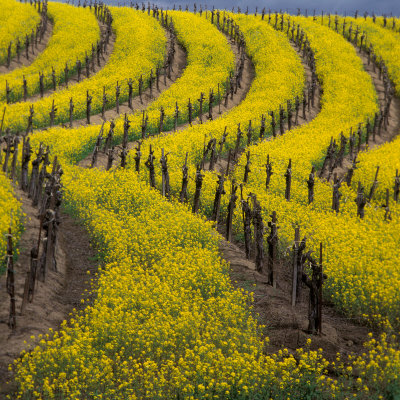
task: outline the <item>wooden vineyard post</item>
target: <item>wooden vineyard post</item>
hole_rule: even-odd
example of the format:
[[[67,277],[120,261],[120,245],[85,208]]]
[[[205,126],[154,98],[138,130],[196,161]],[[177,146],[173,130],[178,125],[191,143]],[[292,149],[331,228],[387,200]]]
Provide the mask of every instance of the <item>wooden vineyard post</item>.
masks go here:
[[[342,195],[342,194],[339,190],[341,186],[342,180],[338,178],[336,173],[335,172],[334,177],[333,191],[332,202],[332,209],[337,213],[339,213],[340,205],[340,199]]]
[[[142,116],[141,132],[141,136],[143,140],[146,136],[146,132],[148,121],[148,116],[144,110],[143,109]]]
[[[49,115],[50,117],[50,126],[51,128],[54,124],[54,120],[57,112],[57,107],[55,106],[55,102],[53,98],[52,105]]]
[[[142,75],[141,75],[138,81],[138,88],[139,96],[141,104],[143,104],[142,94],[143,88],[143,79]]]
[[[392,219],[391,214],[389,203],[390,196],[389,189],[386,189],[386,198],[384,207],[385,209],[385,213],[384,220],[386,221],[390,221]]]
[[[261,119],[260,131],[259,136],[260,140],[263,140],[265,132],[266,126],[266,119],[264,114],[262,114]]]
[[[158,130],[159,135],[163,130],[164,121],[165,113],[164,109],[161,105],[160,112],[160,116]]]
[[[312,168],[310,175],[309,173],[309,179],[307,180],[308,190],[308,204],[311,204],[314,200],[314,194],[315,176],[315,168],[313,165]]]
[[[225,175],[228,176],[229,174],[230,168],[230,164],[232,157],[231,149],[229,149],[228,154],[227,166],[226,168]]]
[[[400,170],[396,169],[396,173],[394,185],[394,200],[397,204],[398,203],[400,196],[400,178],[399,171]]]
[[[161,151],[162,153],[160,161],[162,172],[162,196],[169,198],[170,190],[169,177],[167,161],[167,157],[168,153],[164,155],[164,148],[162,148]]]
[[[53,270],[57,271],[57,267],[54,261],[55,249],[55,240],[56,231],[55,233],[56,226],[55,228],[56,222],[56,216],[54,211],[55,203],[55,198],[54,193],[51,198],[49,210],[45,210],[45,214],[44,218],[43,227],[47,233],[46,236],[47,240],[46,245],[43,251],[47,252],[46,253],[45,260],[45,271],[50,270],[50,267],[53,266]],[[55,190],[52,188],[52,192]]]
[[[111,169],[112,165],[113,162],[115,157],[114,154],[115,147],[114,146],[110,148],[106,151],[107,157],[107,164],[106,169],[107,171]]]
[[[155,178],[154,161],[155,157],[154,156],[154,150],[152,150],[152,146],[150,144],[149,154],[148,158],[145,163],[146,166],[149,170],[150,186],[154,188],[155,186]]]
[[[196,186],[192,211],[193,213],[197,213],[199,209],[200,203],[200,197],[202,185],[203,180],[204,176],[201,172],[201,167],[199,164],[197,167],[195,182]]]
[[[71,129],[73,126],[73,116],[74,106],[73,99],[71,96],[69,104],[69,123]]]
[[[89,93],[89,90],[87,90],[86,103],[86,114],[87,124],[90,124],[91,109],[92,97]]]
[[[319,275],[318,296],[318,317],[317,315],[318,320],[318,324],[317,328],[320,335],[322,334],[322,290],[324,278],[322,260],[322,256],[323,246],[321,241],[320,245],[319,264]]]
[[[364,218],[364,209],[367,202],[367,200],[364,193],[364,187],[362,186],[360,180],[358,184],[357,195],[355,201],[357,205],[357,216],[361,217],[359,218]]]
[[[142,153],[141,152],[141,146],[142,142],[140,140],[137,145],[136,147],[135,145],[135,151],[136,151],[134,159],[135,161],[135,169],[137,173],[140,173],[140,165]]]
[[[90,167],[91,168],[92,168],[96,165],[98,154],[99,150],[100,152],[101,143],[103,139],[103,135],[102,137],[104,126],[104,121],[103,123],[100,132],[97,138],[95,146],[93,151],[92,156]]]
[[[246,258],[250,260],[251,242],[251,224],[252,212],[250,207],[249,202],[243,199],[243,195],[242,191],[243,187],[241,184],[241,200],[242,210],[243,226],[244,236],[245,248]]]
[[[285,116],[284,109],[281,104],[280,106],[279,113],[279,122],[280,134],[283,135],[284,131],[284,126]]]
[[[188,104],[187,108],[188,106],[188,120],[190,127],[192,124],[192,117],[193,107],[191,103],[190,98],[189,99]]]
[[[14,274],[13,253],[12,234],[11,227],[9,227],[7,238],[7,258],[6,262],[7,266],[7,275],[6,284],[7,292],[10,297],[10,310],[9,314],[8,325],[10,329],[15,330],[16,326],[16,306],[15,295]]]
[[[213,91],[214,90],[210,90],[209,97],[209,111],[208,118],[209,120],[213,120],[213,103],[215,99],[215,97]]]
[[[272,174],[273,174],[272,167],[272,162],[271,164],[269,157],[269,153],[267,156],[267,162],[265,166],[266,168],[266,191],[268,191]]]
[[[14,180],[15,177],[16,167],[18,156],[18,152],[19,140],[20,140],[18,136],[16,136],[15,138],[14,136],[13,147],[13,155],[11,168],[11,172],[10,179],[13,180]]]
[[[368,198],[368,202],[371,202],[372,199],[376,189],[378,185],[378,181],[377,179],[380,167],[378,165],[377,167],[375,177],[372,185],[370,191]]]
[[[228,211],[226,225],[226,240],[231,241],[232,239],[232,222],[233,218],[234,210],[236,206],[236,201],[238,197],[236,194],[238,187],[233,179],[232,182],[230,198],[228,206]]]
[[[199,102],[199,120],[201,124],[203,123],[202,119],[203,111],[203,104],[205,97],[204,93],[202,92],[201,91],[200,97],[197,101]]]
[[[241,141],[241,139],[243,135],[243,133],[240,128],[240,124],[239,122],[238,126],[236,142],[234,151],[233,156],[233,160],[236,160],[238,155]]]
[[[6,107],[4,107],[2,118],[0,125],[0,137],[2,134],[3,130],[4,118],[5,120]]]
[[[291,184],[292,176],[292,163],[290,158],[289,161],[286,173],[285,172],[284,176],[286,180],[285,199],[288,201],[290,201]]]
[[[293,265],[292,286],[292,290],[291,305],[294,307],[296,304],[297,293],[297,289],[298,277],[297,278],[298,271],[298,267],[297,263],[300,238],[300,231],[299,227],[295,227],[295,238],[293,248]]]
[[[270,229],[270,233],[267,238],[268,246],[268,283],[276,289],[277,281],[277,273],[275,266],[277,255],[277,248],[278,240],[277,229],[278,231],[276,213],[274,210],[270,216],[272,220],[267,224]]]
[[[44,77],[43,73],[39,72],[39,85],[40,97],[43,98],[44,94],[44,80],[43,82]],[[68,88],[68,85],[67,86]]]
[[[220,212],[220,208],[221,198],[224,193],[225,195],[224,184],[225,180],[224,178],[224,174],[219,174],[221,175],[218,175],[217,187],[214,202],[212,215],[211,220],[215,221],[218,225],[218,221]]]
[[[251,119],[250,121],[249,119],[249,123],[247,131],[247,146],[250,146],[253,132],[252,123]]]
[[[132,111],[133,109],[132,103],[133,91],[133,82],[132,78],[129,78],[128,83],[128,106]]]
[[[32,104],[29,108],[28,124],[27,125],[26,134],[30,133],[28,132],[33,132],[33,123],[34,109],[34,105]]]
[[[22,154],[21,163],[21,175],[20,186],[21,190],[27,192],[28,188],[28,169],[32,151],[31,149],[30,142],[30,138],[25,136],[23,138]]]
[[[188,194],[187,196],[188,176],[188,169],[187,165],[188,153],[187,151],[185,159],[185,163],[182,167],[182,184],[180,194],[180,200],[178,200],[182,203],[186,202],[187,200]]]
[[[256,271],[259,273],[263,273],[264,267],[264,226],[262,217],[261,212],[261,207],[259,202],[257,201],[255,195],[253,198],[253,209],[252,216],[254,229],[255,253],[255,261]]]
[[[248,174],[251,172],[250,167],[250,151],[248,151],[246,155],[246,162],[245,166],[244,173],[243,183],[247,183],[248,178]]]

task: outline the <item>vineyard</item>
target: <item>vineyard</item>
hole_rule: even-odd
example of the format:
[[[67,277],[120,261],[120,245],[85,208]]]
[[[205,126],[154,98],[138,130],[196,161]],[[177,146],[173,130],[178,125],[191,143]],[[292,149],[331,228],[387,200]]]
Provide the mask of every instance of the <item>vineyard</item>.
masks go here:
[[[290,14],[267,10],[220,10],[205,6],[163,8],[154,4],[132,3],[117,7],[90,1],[68,4],[35,0],[30,2],[0,0],[0,399],[400,399],[400,92],[400,18],[371,14]]]

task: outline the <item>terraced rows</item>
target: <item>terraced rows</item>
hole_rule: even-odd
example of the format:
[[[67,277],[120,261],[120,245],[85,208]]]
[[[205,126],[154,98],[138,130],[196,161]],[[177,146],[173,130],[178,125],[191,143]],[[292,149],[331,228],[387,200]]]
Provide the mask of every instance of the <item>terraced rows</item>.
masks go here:
[[[224,13],[224,27],[251,59],[256,73],[244,101],[215,118],[184,126],[199,116],[198,97],[205,92],[204,109],[209,110],[208,93],[221,94],[213,100],[215,109],[230,88],[227,82],[235,69],[235,57],[225,37],[216,27],[223,23],[209,12],[201,14],[153,11],[162,25],[145,13],[125,8],[110,8],[117,41],[108,63],[94,76],[34,103],[37,110],[47,110],[53,99],[59,104],[58,123],[67,121],[67,99],[72,95],[79,105],[75,118],[83,117],[87,90],[96,93],[93,112],[100,112],[103,86],[112,91],[116,81],[135,80],[163,63],[167,39],[162,27],[173,30],[187,53],[187,65],[181,76],[144,109],[115,119],[113,144],[120,144],[125,133],[133,142],[141,139],[141,149],[129,155],[126,168],[114,168],[109,171],[83,168],[77,164],[92,151],[101,126],[97,125],[69,129],[57,127],[31,133],[33,149],[43,142],[62,165],[65,202],[90,232],[103,261],[92,302],[15,363],[15,390],[11,396],[22,398],[104,398],[303,398],[308,395],[314,398],[390,396],[398,389],[399,345],[383,334],[380,341],[371,340],[365,353],[343,364],[326,362],[320,352],[307,349],[266,355],[262,329],[251,312],[252,295],[233,286],[229,279],[229,267],[217,250],[221,239],[212,222],[205,221],[213,212],[217,176],[230,160],[233,164],[223,186],[228,194],[233,184],[242,183],[243,196],[257,195],[265,225],[272,211],[277,211],[281,252],[292,243],[295,226],[300,225],[309,249],[317,250],[320,241],[325,245],[324,267],[328,276],[324,294],[340,310],[387,333],[396,332],[399,326],[398,226],[400,217],[397,203],[390,201],[391,221],[386,221],[378,201],[372,200],[362,220],[356,215],[355,187],[341,187],[340,213],[332,212],[332,184],[315,177],[315,200],[309,205],[306,181],[312,166],[320,168],[332,137],[339,141],[341,133],[367,124],[379,109],[375,88],[353,46],[338,34],[310,18],[283,16],[283,31],[291,32],[289,23],[303,31],[309,45],[301,50],[321,86],[320,109],[315,118],[276,135],[272,113],[278,126],[288,109],[294,112],[294,104],[301,103],[308,84],[300,58],[283,33],[276,30],[261,17]],[[195,190],[195,179],[187,181],[187,205],[177,202],[182,196],[182,171],[193,178],[198,166],[211,165],[205,145],[219,147],[220,171],[197,171],[204,175],[199,216],[190,212]],[[393,33],[366,21],[365,27],[377,53],[384,59],[395,86],[398,60],[380,42],[393,40]],[[397,140],[362,155],[357,179],[370,171],[372,163],[387,157],[395,162]],[[6,125],[16,132],[23,130],[22,108],[30,104],[20,103],[8,107]],[[88,9],[49,4],[49,10],[63,9],[76,22],[93,16]],[[167,154],[170,190],[168,198],[162,196],[160,154]],[[233,219],[234,235],[240,240],[243,228],[241,207],[237,207]],[[155,183],[143,165],[151,150],[155,155]],[[291,198],[287,201],[284,174],[291,159]],[[266,191],[266,156],[271,160],[274,174]],[[250,152],[251,167],[247,182],[243,182],[246,152]],[[50,122],[43,111],[33,127],[46,127]],[[225,216],[229,199],[223,195],[219,212]],[[383,167],[384,185],[390,184],[390,172]],[[142,155],[140,172],[136,173],[138,155]],[[188,98],[193,103],[192,115],[187,111]],[[121,97],[126,101],[128,88],[125,84]],[[328,368],[335,371],[335,378],[327,377]],[[141,124],[148,117],[144,136]],[[6,217],[2,226],[5,231],[10,217]],[[160,127],[160,108],[165,113]],[[116,105],[111,94],[110,108]],[[9,201],[9,188],[3,198]],[[108,122],[101,129],[111,130]],[[173,131],[175,123],[183,128]]]
[[[92,47],[100,38],[100,29],[95,16],[89,9],[85,9],[81,10],[67,4],[55,3],[48,3],[48,16],[54,25],[53,34],[46,48],[35,60],[31,65],[17,69],[9,73],[0,75],[0,103],[2,109],[7,101],[7,84],[10,91],[8,103],[13,103],[23,99],[24,95],[23,86],[23,79],[26,78],[27,96],[31,96],[39,92],[40,88],[39,81],[39,73],[43,74],[43,85],[45,89],[53,87],[52,72],[53,68],[57,84],[65,81],[65,67],[68,62],[69,67],[67,75],[72,75],[76,69],[76,61],[80,60],[82,65],[85,66],[85,56],[91,53]]]
[[[40,23],[40,16],[36,9],[30,5],[26,4],[21,4],[16,1],[15,2],[3,0],[0,4],[2,12],[0,18],[0,64],[6,64],[10,55],[12,59],[16,54],[17,50],[17,42],[20,41],[21,47],[23,49],[26,36],[31,34],[32,30],[36,30],[37,25]]]

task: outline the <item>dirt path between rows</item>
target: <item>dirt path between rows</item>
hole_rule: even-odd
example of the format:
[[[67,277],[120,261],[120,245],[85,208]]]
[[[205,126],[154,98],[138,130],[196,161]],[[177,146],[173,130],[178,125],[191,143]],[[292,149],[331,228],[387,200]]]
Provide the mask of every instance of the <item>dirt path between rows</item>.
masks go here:
[[[30,265],[30,248],[37,244],[40,226],[37,208],[31,207],[31,201],[23,191],[16,189],[17,196],[23,202],[22,210],[26,214],[24,226],[25,230],[21,236],[19,249],[20,254],[15,265],[16,308],[17,312],[15,332],[11,331],[7,324],[10,300],[5,287],[6,275],[0,276],[0,336],[0,399],[12,389],[5,383],[11,376],[7,366],[14,361],[27,346],[26,342],[31,343],[31,336],[36,335],[35,344],[39,334],[47,334],[49,328],[57,330],[62,322],[74,308],[79,309],[83,308],[80,299],[89,297],[85,290],[90,290],[90,278],[94,276],[97,269],[96,254],[90,243],[87,232],[70,216],[62,211],[56,254],[57,265],[58,271],[47,271],[45,283],[37,281],[33,302],[27,304],[23,315],[20,314],[25,278]]]

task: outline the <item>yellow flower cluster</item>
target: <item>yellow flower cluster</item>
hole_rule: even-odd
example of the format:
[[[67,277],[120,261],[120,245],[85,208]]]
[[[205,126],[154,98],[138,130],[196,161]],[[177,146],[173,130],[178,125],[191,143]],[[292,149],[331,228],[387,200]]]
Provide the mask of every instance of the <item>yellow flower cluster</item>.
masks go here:
[[[383,59],[387,68],[389,76],[395,85],[396,93],[398,97],[400,94],[400,38],[399,34],[373,23],[374,22],[370,19],[365,20],[360,18],[356,19],[352,18],[342,18],[338,18],[340,27],[346,20],[347,26],[345,35],[348,36],[348,28],[352,23],[354,27],[359,26],[362,32],[365,32],[366,36],[366,45],[368,48],[371,43],[374,53],[378,56],[378,62]],[[360,42],[361,34],[358,37],[358,42]],[[354,32],[351,38],[354,39]]]
[[[384,204],[386,197],[386,190],[389,189],[390,199],[393,200],[396,172],[397,169],[400,175],[400,138],[398,137],[391,142],[388,142],[374,149],[360,153],[358,157],[359,164],[354,174],[353,187],[359,180],[367,188],[371,187],[373,183],[377,167],[378,165],[380,167],[378,175],[378,185],[374,194],[374,198],[382,204]],[[397,206],[395,206],[392,201],[389,204],[392,209]]]
[[[400,18],[394,17],[386,18],[386,26],[384,26],[384,18],[383,16],[379,16],[375,18],[375,23],[392,31],[392,32],[396,32],[399,33],[400,31]],[[371,17],[367,17],[367,20],[371,21],[373,24],[373,18]]]
[[[35,113],[33,119],[33,128],[47,127],[50,123],[50,112],[53,100],[57,109],[55,124],[69,121],[69,111],[70,97],[74,100],[74,119],[83,118],[86,114],[86,98],[88,90],[92,98],[92,115],[101,112],[103,101],[103,88],[105,87],[108,103],[107,108],[114,107],[116,100],[116,86],[118,81],[120,88],[120,103],[128,100],[128,80],[132,78],[133,96],[138,93],[138,79],[144,74],[145,85],[151,68],[153,72],[157,66],[163,63],[166,43],[166,39],[163,29],[157,21],[145,13],[128,8],[110,7],[113,18],[113,28],[116,34],[116,40],[113,51],[107,64],[98,73],[87,79],[66,89],[59,90],[53,94],[33,103],[19,103],[8,106],[4,126],[10,128],[12,132],[20,132],[26,129],[29,107],[33,104],[35,108]]]
[[[0,76],[0,102],[6,102],[6,80],[12,91],[10,95],[10,102],[15,102],[23,98],[23,75],[27,81],[28,95],[30,96],[39,92],[39,72],[44,74],[44,87],[48,88],[52,86],[52,79],[51,75],[53,66],[56,75],[57,83],[64,82],[64,69],[67,62],[71,75],[76,69],[76,60],[79,59],[85,66],[85,53],[90,54],[92,47],[100,38],[100,29],[95,16],[88,8],[80,8],[69,5],[53,2],[55,3],[48,3],[48,15],[54,24],[52,36],[46,48],[29,66],[17,69],[9,73]]]
[[[28,4],[22,4],[13,0],[0,0],[0,7],[1,11],[0,18],[0,64],[6,64],[8,53],[8,47],[11,41],[12,42],[11,51],[11,57],[16,56],[16,43],[19,38],[22,47],[24,44],[25,36],[30,33],[36,28],[40,21],[40,17],[35,8]]]
[[[363,391],[380,394],[379,399],[394,398],[400,396],[400,355],[399,338],[394,335],[388,335],[384,333],[377,339],[371,338],[364,346],[367,351],[353,361],[354,366],[359,373],[359,380],[368,384],[368,390],[367,391],[364,384]]]
[[[20,236],[21,230],[20,221],[22,217],[21,204],[15,197],[10,180],[5,176],[3,172],[0,172],[0,249],[0,275],[5,271],[2,269],[3,263],[7,248],[6,235],[10,226],[12,231],[14,247],[15,248]]]

